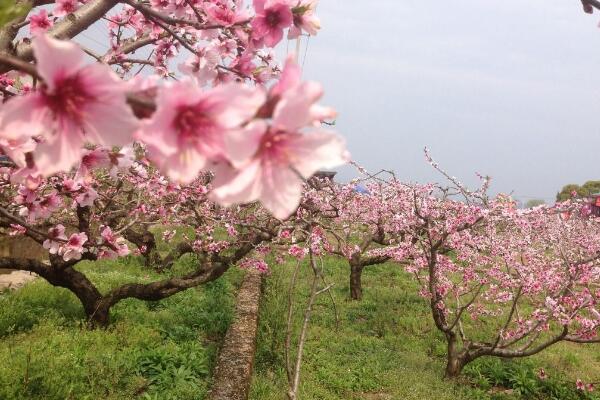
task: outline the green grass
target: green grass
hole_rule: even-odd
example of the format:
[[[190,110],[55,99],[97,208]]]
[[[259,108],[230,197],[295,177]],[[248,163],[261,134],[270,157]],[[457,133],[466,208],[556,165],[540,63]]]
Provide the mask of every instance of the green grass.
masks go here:
[[[507,361],[495,359],[479,359],[469,365],[463,377],[456,381],[442,380],[445,363],[446,345],[442,336],[434,327],[426,301],[419,296],[416,284],[400,267],[392,264],[367,267],[363,275],[364,299],[359,302],[348,300],[348,267],[343,261],[329,258],[324,262],[328,280],[335,283],[333,291],[340,317],[340,324],[337,330],[330,299],[324,293],[317,300],[307,340],[301,378],[300,399],[368,399],[423,399],[565,399],[587,398],[573,388],[576,377],[588,382],[600,380],[600,347],[562,344],[527,360]],[[279,400],[283,398],[287,387],[283,357],[283,347],[289,278],[294,265],[275,266],[267,282],[261,308],[257,356],[250,399],[255,400]],[[310,273],[305,265],[298,290],[296,306],[302,311],[307,298]],[[541,366],[550,376],[542,382],[536,375]],[[299,331],[301,316],[297,314],[295,330]]]
[[[21,399],[204,399],[210,383],[211,373],[219,344],[232,318],[236,288],[243,274],[238,270],[231,270],[224,278],[195,289],[191,289],[159,302],[122,301],[112,309],[111,324],[108,329],[89,330],[85,328],[83,310],[76,298],[66,290],[52,287],[40,278],[18,291],[0,294],[0,400]],[[131,257],[118,262],[110,261],[84,264],[80,267],[103,292],[124,282],[149,282],[161,276],[142,267],[139,259]],[[192,265],[189,258],[176,265],[174,272],[187,270]]]
[[[223,279],[182,293],[160,302],[123,301],[113,308],[109,329],[89,330],[85,328],[83,311],[77,299],[66,290],[52,287],[40,279],[15,292],[0,294],[0,400],[25,399],[204,399],[210,385],[217,349],[232,318],[235,292],[244,273],[233,268]],[[305,351],[302,369],[300,399],[306,400],[467,399],[547,399],[576,400],[590,398],[575,390],[573,383],[577,377],[592,383],[600,380],[600,346],[561,344],[526,360],[510,361],[488,358],[477,360],[467,367],[463,377],[455,382],[442,379],[445,360],[445,341],[433,325],[426,301],[419,296],[416,284],[400,267],[390,264],[366,268],[363,276],[364,298],[361,302],[348,301],[348,266],[341,260],[328,258],[325,263],[327,279],[335,284],[333,291],[340,317],[338,328],[328,295],[321,295],[316,302]],[[283,400],[287,385],[283,363],[283,347],[288,286],[293,263],[275,266],[266,283],[261,309],[255,371],[250,398],[254,400]],[[138,258],[129,257],[122,260],[84,263],[79,267],[103,292],[125,282],[150,282],[162,276],[144,268]],[[310,273],[304,265],[297,295],[296,333],[301,322],[301,312],[306,301]],[[185,256],[168,274],[182,273],[191,269],[194,263],[193,256]],[[549,378],[543,381],[536,376],[540,367],[546,370]]]

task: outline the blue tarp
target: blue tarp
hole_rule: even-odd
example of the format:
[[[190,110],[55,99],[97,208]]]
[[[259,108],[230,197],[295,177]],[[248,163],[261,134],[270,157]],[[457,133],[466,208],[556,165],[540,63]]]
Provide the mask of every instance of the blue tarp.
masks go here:
[[[369,195],[370,193],[367,188],[364,187],[360,185],[355,185],[354,187],[354,191],[358,193],[363,194]]]

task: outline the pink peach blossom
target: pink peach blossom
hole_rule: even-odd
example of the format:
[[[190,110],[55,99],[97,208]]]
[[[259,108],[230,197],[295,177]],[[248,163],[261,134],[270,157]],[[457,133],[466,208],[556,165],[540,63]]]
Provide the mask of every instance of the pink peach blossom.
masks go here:
[[[99,240],[99,244],[105,246],[106,248],[101,249],[99,253],[99,258],[104,258],[113,259],[131,254],[124,238],[118,236],[114,233],[110,227],[107,226],[102,228],[101,235],[101,239]]]
[[[43,33],[53,26],[53,22],[48,16],[47,9],[42,9],[36,14],[32,14],[29,18],[29,27],[31,35],[35,35]]]
[[[58,224],[48,230],[48,238],[43,243],[43,247],[49,250],[49,254],[57,254],[61,245],[68,239],[65,235],[65,229],[62,224]]]
[[[65,261],[73,260],[77,260],[81,259],[82,254],[85,250],[83,246],[88,240],[86,233],[82,232],[80,233],[75,233],[70,236],[66,244],[60,247],[59,253]]]
[[[256,39],[263,39],[265,46],[273,47],[283,39],[283,30],[289,27],[293,21],[293,17],[289,1],[285,0],[254,0],[253,4],[255,9],[256,15],[252,21],[253,35]]]
[[[94,202],[98,197],[98,193],[91,187],[87,187],[83,192],[76,197],[76,202],[82,207],[89,207],[93,206]]]
[[[0,137],[7,139],[20,139],[26,131],[31,136],[39,136],[41,141],[34,150],[35,163],[42,174],[48,176],[60,171],[67,171],[79,160],[86,142],[104,145],[123,145],[129,142],[134,131],[137,127],[137,121],[125,101],[122,82],[107,66],[99,64],[84,65],[85,57],[83,51],[75,44],[50,38],[44,34],[33,39],[33,48],[38,64],[38,72],[45,82],[40,90],[13,99],[4,104],[0,110]]]
[[[275,90],[278,100],[274,108],[272,121],[270,125],[261,120],[252,121],[245,129],[231,132],[226,136],[227,156],[235,168],[239,170],[233,177],[227,178],[217,175],[215,188],[211,194],[212,198],[224,205],[228,205],[258,200],[279,219],[287,218],[297,207],[300,201],[302,188],[302,178],[307,179],[321,168],[332,168],[345,163],[349,159],[344,140],[336,134],[322,129],[317,129],[307,133],[301,133],[302,128],[319,124],[324,115],[331,115],[333,111],[315,104],[322,95],[322,87],[314,82],[295,83],[291,77],[286,85]]]
[[[78,181],[71,179],[64,179],[62,183],[62,187],[64,191],[71,192],[75,192],[80,190],[82,186],[82,184]]]
[[[157,110],[147,124],[138,134],[138,139],[147,145],[149,156],[170,179],[184,183],[189,183],[206,167],[209,160],[222,157],[224,149],[223,138],[227,132],[237,128],[254,116],[264,101],[265,96],[262,90],[237,84],[227,84],[204,92],[191,82],[181,81],[165,87],[159,94],[157,101]]]
[[[89,178],[90,173],[92,169],[106,167],[110,165],[110,161],[107,150],[102,148],[98,148],[93,150],[84,150],[79,167],[77,171],[75,180],[84,180]]]
[[[307,179],[320,168],[333,168],[346,162],[345,144],[342,138],[333,133],[321,130],[305,134],[296,131],[297,127],[290,126],[287,130],[272,131],[264,122],[251,123],[248,129],[230,135],[226,138],[230,156],[233,155],[233,162],[240,171],[229,182],[223,182],[217,175],[216,186],[211,195],[219,204],[228,205],[260,200],[267,209],[280,219],[286,218],[295,210],[299,203],[302,189],[302,178]]]
[[[210,22],[214,24],[219,24],[225,27],[233,25],[241,21],[243,21],[249,18],[248,13],[241,8],[242,2],[237,2],[235,9],[224,2],[205,2],[202,6],[209,19]]]
[[[187,59],[184,63],[179,65],[179,70],[184,73],[196,79],[199,85],[202,85],[213,80],[217,77],[217,66],[221,60],[217,49],[209,47],[199,50],[197,54]]]
[[[77,9],[77,0],[56,0],[55,4],[56,4],[53,14],[58,17],[61,17],[73,12]]]
[[[288,39],[296,39],[301,35],[303,31],[310,35],[315,36],[320,28],[320,19],[314,15],[318,0],[309,0],[300,3],[292,9],[293,17],[293,23],[288,32]]]
[[[24,227],[20,225],[16,224],[10,224],[11,228],[11,229],[9,232],[9,236],[19,236],[24,235],[27,231],[28,230]]]

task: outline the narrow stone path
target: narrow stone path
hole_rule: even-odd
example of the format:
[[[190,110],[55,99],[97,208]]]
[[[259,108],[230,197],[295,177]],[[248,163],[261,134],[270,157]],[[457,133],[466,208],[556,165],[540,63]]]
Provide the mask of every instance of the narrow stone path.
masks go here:
[[[256,344],[256,339],[258,324],[258,314],[262,280],[261,273],[255,270],[248,270],[245,276],[237,297],[235,320],[229,328],[225,338],[223,346],[219,354],[214,374],[214,382],[209,396],[209,400],[247,400],[252,374]]]

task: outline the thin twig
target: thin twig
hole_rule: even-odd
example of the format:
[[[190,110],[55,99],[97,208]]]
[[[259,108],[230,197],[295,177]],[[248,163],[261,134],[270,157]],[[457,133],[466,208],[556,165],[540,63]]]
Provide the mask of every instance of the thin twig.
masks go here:
[[[289,400],[296,400],[298,392],[303,352],[305,344],[310,318],[312,314],[312,308],[318,292],[317,288],[319,279],[318,268],[316,264],[312,250],[309,250],[310,265],[311,265],[314,275],[311,286],[311,290],[308,302],[305,310],[304,317],[299,339],[295,365],[293,375],[293,381],[289,382],[290,386],[287,394]]]
[[[292,372],[290,355],[290,351],[292,335],[293,309],[293,299],[297,278],[301,263],[299,259],[292,275],[290,286],[288,294],[288,310],[286,330],[286,337],[284,349],[284,353],[286,369],[288,379],[288,383],[292,381]]]
[[[15,69],[26,73],[39,80],[42,80],[35,66],[35,65],[29,63],[18,58],[11,56],[7,54],[0,53],[0,65],[4,65],[10,67],[9,69]]]

